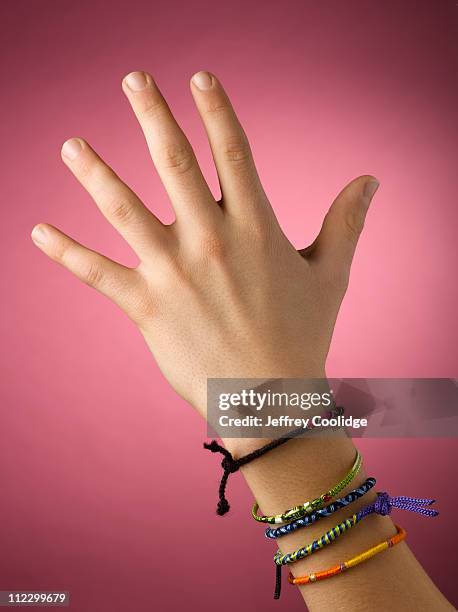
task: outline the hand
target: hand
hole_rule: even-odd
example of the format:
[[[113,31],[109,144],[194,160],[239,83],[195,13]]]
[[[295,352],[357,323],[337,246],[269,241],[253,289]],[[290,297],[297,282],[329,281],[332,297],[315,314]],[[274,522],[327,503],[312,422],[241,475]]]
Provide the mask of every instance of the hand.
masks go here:
[[[62,159],[93,198],[105,217],[122,235],[140,258],[138,267],[131,270],[79,244],[50,225],[37,225],[32,232],[33,242],[51,258],[65,266],[80,279],[109,297],[137,324],[164,375],[178,393],[205,414],[207,377],[324,377],[325,362],[338,310],[347,286],[352,258],[377,181],[371,176],[358,177],[341,192],[329,210],[316,241],[298,253],[283,234],[260,183],[247,140],[227,96],[216,77],[202,71],[191,80],[191,90],[208,135],[221,186],[222,200],[216,202],[207,186],[190,145],[150,75],[138,71],[124,78],[123,88],[143,130],[154,163],[175,210],[176,222],[165,227],[81,138],[70,139],[62,148]]]

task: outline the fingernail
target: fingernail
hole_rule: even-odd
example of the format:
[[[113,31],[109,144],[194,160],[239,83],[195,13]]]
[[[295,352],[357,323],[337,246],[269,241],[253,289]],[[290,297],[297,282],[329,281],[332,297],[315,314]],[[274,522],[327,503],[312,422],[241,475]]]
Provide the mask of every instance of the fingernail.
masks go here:
[[[62,147],[62,155],[70,160],[74,160],[82,150],[82,146],[80,141],[76,138],[72,138],[64,143]]]
[[[213,83],[212,77],[207,71],[202,71],[195,74],[192,78],[193,83],[201,90],[207,90],[211,88]]]
[[[44,228],[40,226],[36,226],[33,230],[31,235],[32,239],[35,243],[39,245],[43,245],[46,243],[47,239],[47,233],[44,229]]]
[[[125,82],[129,88],[133,91],[140,91],[146,88],[148,84],[148,82],[145,72],[133,72],[125,77]]]
[[[371,180],[365,184],[364,191],[364,197],[368,200],[368,204],[370,202],[378,188],[380,183],[376,180]]]

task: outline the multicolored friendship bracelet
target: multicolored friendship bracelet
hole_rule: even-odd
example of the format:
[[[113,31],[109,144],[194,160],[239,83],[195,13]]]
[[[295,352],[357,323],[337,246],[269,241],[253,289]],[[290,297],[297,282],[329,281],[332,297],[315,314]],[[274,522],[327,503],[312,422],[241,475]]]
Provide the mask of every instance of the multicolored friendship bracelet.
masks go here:
[[[339,574],[368,560],[378,554],[396,545],[406,538],[406,531],[401,527],[396,524],[397,533],[392,537],[386,540],[346,561],[327,570],[316,572],[300,577],[295,577],[289,574],[288,579],[291,584],[299,585],[303,585],[315,582],[332,577]],[[274,597],[278,599],[281,592],[278,592],[278,596]]]
[[[324,508],[317,510],[312,514],[307,515],[291,523],[275,528],[268,528],[265,532],[266,537],[272,539],[276,539],[293,532],[298,529],[310,526],[320,519],[331,515],[340,509],[352,503],[366,494],[371,489],[376,485],[376,478],[370,477],[360,486],[341,498],[336,500]]]
[[[293,552],[284,554],[279,551],[275,554],[274,559],[277,566],[289,564],[311,555],[322,548],[330,544],[336,539],[357,524],[366,517],[374,513],[384,516],[390,514],[392,508],[396,508],[418,513],[425,516],[434,517],[440,513],[436,510],[423,507],[433,504],[435,500],[431,499],[419,499],[401,496],[397,497],[391,497],[385,492],[380,492],[375,502],[365,507],[328,531],[322,536],[311,543]]]
[[[355,477],[361,468],[362,458],[358,450],[354,463],[350,470],[344,478],[330,490],[313,500],[305,502],[303,505],[294,507],[281,514],[271,516],[259,515],[257,513],[259,507],[256,502],[252,509],[252,515],[255,520],[259,522],[263,522],[271,524],[277,524],[293,520],[300,518],[306,514],[310,514],[322,508],[325,503],[329,501],[344,489]]]
[[[314,426],[300,427],[274,440],[262,447],[245,456],[235,460],[230,452],[213,440],[209,443],[203,443],[205,449],[209,450],[213,453],[219,452],[224,456],[221,465],[223,469],[223,473],[219,487],[219,499],[216,512],[221,516],[227,513],[230,509],[230,505],[225,496],[226,485],[230,474],[235,472],[248,463],[290,440],[299,436],[307,430],[313,429]],[[339,405],[329,411],[329,417],[343,415],[345,409]]]

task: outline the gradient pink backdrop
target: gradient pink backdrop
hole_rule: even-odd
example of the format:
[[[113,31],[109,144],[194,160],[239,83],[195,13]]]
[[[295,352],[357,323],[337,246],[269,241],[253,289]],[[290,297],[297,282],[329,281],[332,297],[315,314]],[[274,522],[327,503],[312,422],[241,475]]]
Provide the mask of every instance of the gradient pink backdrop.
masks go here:
[[[198,2],[18,0],[2,3],[0,19],[2,75],[2,272],[0,454],[1,525],[0,589],[65,589],[71,591],[73,611],[103,612],[193,609],[209,611],[304,609],[296,590],[285,588],[283,602],[273,602],[272,545],[263,540],[262,530],[247,519],[251,496],[239,475],[229,483],[233,512],[222,520],[213,514],[220,471],[218,461],[201,450],[205,424],[169,389],[132,324],[114,306],[47,259],[30,243],[29,232],[37,221],[52,222],[86,244],[128,264],[135,261],[122,239],[111,229],[59,159],[60,146],[70,135],[84,136],[165,221],[171,218],[169,204],[151,165],[140,131],[119,86],[122,76],[135,68],[152,71],[194,145],[213,189],[217,186],[207,144],[188,89],[188,79],[196,70],[210,69],[222,79],[250,136],[262,179],[284,229],[298,247],[311,242],[332,199],[345,182],[362,173],[374,173],[383,183],[370,213],[353,269],[351,285],[338,322],[327,369],[330,376],[455,377],[456,175],[454,63],[456,2],[384,1]],[[411,546],[444,593],[458,604],[454,550],[449,531],[457,523],[450,505],[457,497],[450,483],[456,479],[456,442],[452,441],[360,441],[369,471],[378,477],[381,488],[401,494],[438,497],[442,516],[429,528],[417,517],[403,516]]]

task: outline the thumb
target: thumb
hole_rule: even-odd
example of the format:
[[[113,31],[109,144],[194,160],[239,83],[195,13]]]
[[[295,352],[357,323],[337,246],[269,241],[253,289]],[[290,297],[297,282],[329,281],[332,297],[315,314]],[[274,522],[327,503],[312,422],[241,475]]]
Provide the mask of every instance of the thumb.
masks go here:
[[[348,276],[351,264],[358,240],[364,226],[365,217],[372,199],[379,185],[378,181],[375,177],[367,175],[356,178],[343,189],[332,204],[324,220],[320,233],[308,251],[311,259],[318,260],[332,269],[335,274],[343,273],[345,277]]]

